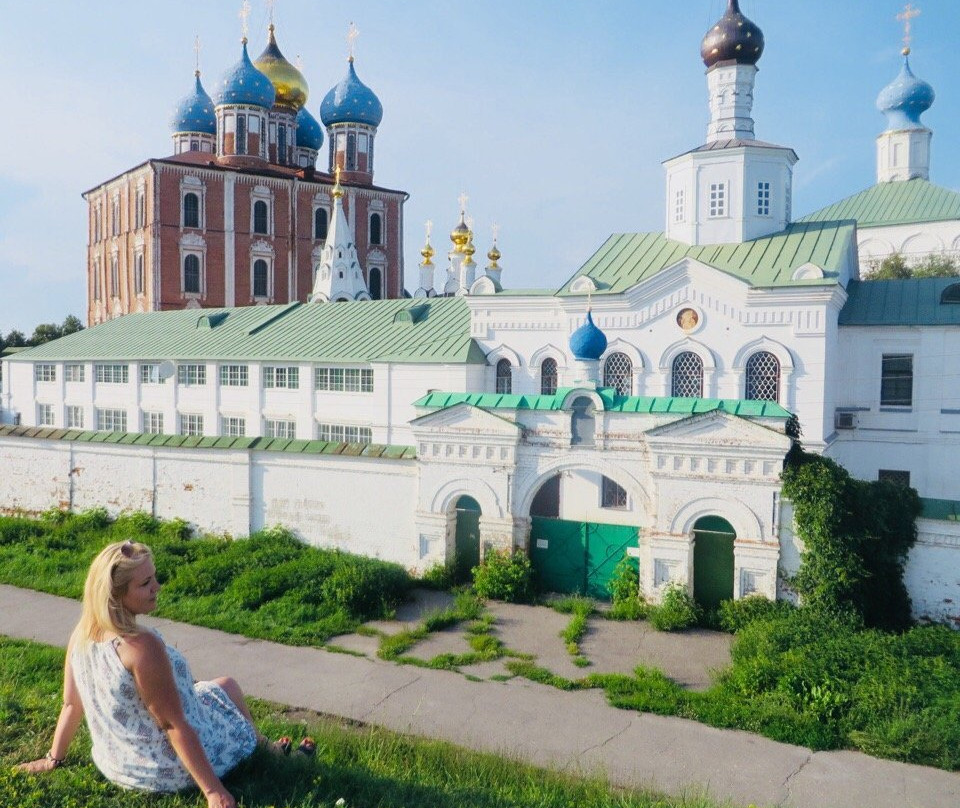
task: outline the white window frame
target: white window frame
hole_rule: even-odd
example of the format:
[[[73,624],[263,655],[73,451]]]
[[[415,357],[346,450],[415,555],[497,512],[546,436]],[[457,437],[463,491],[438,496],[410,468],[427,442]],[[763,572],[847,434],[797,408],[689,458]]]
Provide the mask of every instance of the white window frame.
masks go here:
[[[374,392],[374,383],[373,370],[368,368],[322,367],[316,367],[315,372],[315,390],[329,392],[349,392],[370,393]]]
[[[197,413],[178,413],[178,434],[182,436],[202,436],[204,433],[204,418],[203,414]]]
[[[757,215],[763,217],[767,217],[771,216],[771,183],[768,181],[759,181],[757,187]]]
[[[242,416],[229,416],[225,415],[221,417],[221,426],[220,435],[227,437],[246,437],[246,418]]]
[[[264,436],[268,438],[296,439],[296,421],[288,419],[268,419],[264,420]]]
[[[139,376],[141,385],[155,385],[164,384],[166,380],[161,378],[159,374],[160,368],[160,363],[145,363],[140,365]]]
[[[146,434],[164,434],[164,414],[161,412],[143,411],[143,425],[142,432]]]
[[[710,183],[709,187],[708,206],[708,212],[709,218],[725,218],[728,214],[727,196],[728,182],[719,182],[717,183]]]
[[[82,363],[68,363],[64,365],[64,378],[66,383],[81,383],[85,381],[85,365]]]
[[[372,444],[372,428],[353,424],[333,424],[320,421],[317,425],[317,439],[328,442]]]
[[[249,222],[249,232],[251,237],[271,237],[275,234],[274,217],[274,201],[272,192],[267,188],[263,186],[257,186],[252,189],[250,197]],[[255,230],[255,206],[258,201],[262,201],[266,203],[267,209],[267,223],[266,232],[260,233]]]
[[[126,410],[117,408],[96,408],[95,413],[95,427],[96,431],[118,432],[127,432],[127,414]]]
[[[65,408],[65,428],[70,429],[84,429],[85,420],[83,407],[78,405],[67,405]]]
[[[202,363],[184,363],[177,366],[177,384],[184,387],[197,387],[206,385],[206,365]]]
[[[685,221],[685,189],[681,188],[675,191],[674,198],[674,223],[681,223]]]
[[[219,381],[221,386],[226,387],[247,387],[249,384],[249,366],[245,364],[225,364],[219,366]]]
[[[52,427],[56,426],[55,407],[53,404],[41,403],[37,403],[37,416],[36,425],[40,427]]]
[[[49,383],[56,382],[57,378],[57,368],[56,364],[50,363],[37,363],[34,367],[34,377],[36,382],[43,383]]]
[[[262,368],[262,383],[264,389],[286,389],[295,390],[299,389],[299,366],[266,366]]]
[[[94,365],[95,381],[99,384],[129,384],[129,365],[116,363],[99,363]]]

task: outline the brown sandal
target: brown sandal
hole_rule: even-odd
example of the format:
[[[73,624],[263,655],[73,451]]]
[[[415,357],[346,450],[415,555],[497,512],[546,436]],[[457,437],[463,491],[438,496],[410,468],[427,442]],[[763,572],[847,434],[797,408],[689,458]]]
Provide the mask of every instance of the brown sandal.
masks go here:
[[[297,751],[307,756],[311,757],[315,755],[316,751],[316,745],[314,740],[309,737],[305,737],[300,743],[297,748]]]

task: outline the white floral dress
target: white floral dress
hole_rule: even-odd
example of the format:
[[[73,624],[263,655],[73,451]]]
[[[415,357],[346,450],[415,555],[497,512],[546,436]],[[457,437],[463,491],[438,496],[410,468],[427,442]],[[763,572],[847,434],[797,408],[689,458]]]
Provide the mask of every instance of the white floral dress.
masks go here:
[[[107,779],[123,787],[158,792],[174,792],[195,784],[178,758],[166,735],[148,711],[136,688],[133,676],[123,665],[117,653],[118,640],[81,645],[73,650],[71,659],[74,679],[80,695],[93,744],[92,755],[94,763]],[[194,729],[216,774],[221,777],[254,751],[256,744],[256,732],[222,688],[211,682],[195,682],[185,659],[175,648],[165,645],[185,716]]]

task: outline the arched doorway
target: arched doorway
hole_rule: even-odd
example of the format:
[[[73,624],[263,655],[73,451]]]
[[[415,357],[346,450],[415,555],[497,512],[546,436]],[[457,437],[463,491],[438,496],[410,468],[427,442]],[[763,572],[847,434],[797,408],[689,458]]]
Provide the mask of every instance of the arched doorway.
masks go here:
[[[456,520],[455,539],[455,573],[457,581],[466,581],[470,580],[472,568],[480,564],[480,533],[479,524],[481,513],[480,505],[472,497],[464,495],[457,500],[455,507]]]
[[[697,520],[693,528],[694,550],[694,598],[699,605],[707,609],[716,608],[722,600],[732,599],[734,592],[734,542],[736,538],[735,530],[728,521],[718,516],[704,516]]]

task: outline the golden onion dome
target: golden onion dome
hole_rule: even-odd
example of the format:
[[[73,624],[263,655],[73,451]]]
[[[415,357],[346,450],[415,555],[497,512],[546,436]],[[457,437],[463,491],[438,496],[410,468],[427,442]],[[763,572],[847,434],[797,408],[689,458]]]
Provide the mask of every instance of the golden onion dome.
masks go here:
[[[468,233],[468,238],[467,243],[463,246],[463,251],[468,257],[469,260],[476,252],[476,248],[473,243],[473,235],[472,231]]]
[[[462,211],[459,224],[451,231],[450,238],[458,252],[462,252],[464,248],[471,239],[472,234],[465,221],[465,215]]]
[[[425,266],[432,264],[432,259],[435,255],[435,251],[434,249],[428,240],[420,252],[424,259],[423,264]]]
[[[490,250],[487,254],[487,256],[491,263],[491,266],[496,266],[498,262],[502,255],[498,249],[495,241]]]
[[[276,91],[275,104],[298,112],[306,103],[309,92],[309,86],[302,73],[283,56],[277,44],[274,31],[274,25],[270,23],[267,47],[254,63],[255,67],[269,78]]]

